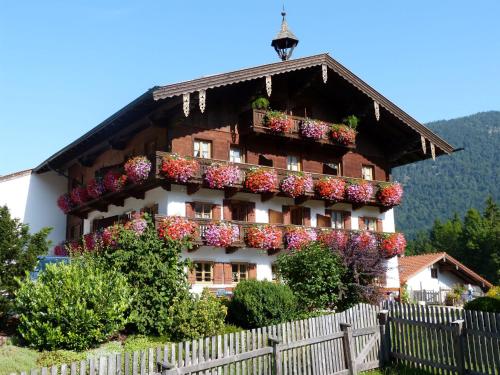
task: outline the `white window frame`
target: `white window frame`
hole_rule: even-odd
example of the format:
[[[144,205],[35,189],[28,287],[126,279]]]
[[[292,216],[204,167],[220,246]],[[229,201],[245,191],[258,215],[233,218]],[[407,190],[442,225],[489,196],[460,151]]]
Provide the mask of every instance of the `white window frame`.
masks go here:
[[[301,171],[301,159],[299,156],[295,155],[288,155],[287,158],[287,170],[299,172]]]
[[[195,157],[207,159],[211,159],[212,157],[212,143],[211,141],[196,139],[193,144],[193,156]]]
[[[213,283],[214,271],[214,266],[213,262],[205,261],[194,261],[193,264],[193,270],[195,278],[195,282],[198,283]],[[201,279],[203,280],[198,280],[198,273],[201,272]],[[201,266],[201,270],[199,272],[197,269],[198,264],[199,265]],[[206,280],[206,276],[208,273],[210,280]],[[209,270],[207,271],[205,267],[208,266]]]
[[[375,172],[374,167],[373,165],[362,165],[362,179],[367,180],[374,180],[374,176]]]
[[[231,263],[232,270],[231,273],[232,281],[233,283],[237,283],[243,280],[248,280],[249,278],[249,269],[248,264],[244,263]],[[244,270],[242,270],[242,267],[244,267]],[[235,268],[236,266],[236,270],[235,272]]]
[[[199,202],[195,202],[194,206],[194,217],[198,219],[212,219],[212,212],[213,204],[209,203]]]
[[[377,218],[369,217],[364,217],[364,223],[366,230],[374,232],[378,231],[377,230]]]
[[[331,224],[333,228],[338,229],[344,229],[344,213],[340,211],[331,211]]]
[[[242,148],[237,146],[232,146],[230,147],[229,156],[229,161],[235,163],[245,163],[244,153]]]

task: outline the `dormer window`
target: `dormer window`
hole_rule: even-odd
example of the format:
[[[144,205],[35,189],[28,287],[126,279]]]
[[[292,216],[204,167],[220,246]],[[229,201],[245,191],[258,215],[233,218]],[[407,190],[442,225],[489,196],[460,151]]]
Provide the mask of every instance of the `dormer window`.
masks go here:
[[[194,157],[210,159],[212,154],[212,143],[211,141],[199,140],[195,140],[193,145],[194,153]]]
[[[301,162],[299,157],[295,155],[289,155],[287,158],[287,169],[291,171],[301,171]]]
[[[374,166],[370,165],[363,165],[362,168],[362,178],[366,180],[374,180]]]

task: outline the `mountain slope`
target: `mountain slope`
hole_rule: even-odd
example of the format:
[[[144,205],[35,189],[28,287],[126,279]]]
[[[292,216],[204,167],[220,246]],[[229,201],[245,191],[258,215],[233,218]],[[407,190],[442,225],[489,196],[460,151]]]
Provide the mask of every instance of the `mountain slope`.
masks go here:
[[[396,221],[397,229],[406,233],[408,238],[412,238],[420,230],[430,228],[436,218],[446,219],[450,217],[456,212],[461,216],[470,208],[474,207],[482,210],[487,197],[492,195],[495,201],[500,201],[500,111],[492,111],[480,113],[466,117],[429,123],[427,126],[457,148],[463,147],[465,150],[437,158],[436,161],[428,160],[397,168],[393,172],[394,179],[403,183],[405,188],[404,202],[396,211]]]

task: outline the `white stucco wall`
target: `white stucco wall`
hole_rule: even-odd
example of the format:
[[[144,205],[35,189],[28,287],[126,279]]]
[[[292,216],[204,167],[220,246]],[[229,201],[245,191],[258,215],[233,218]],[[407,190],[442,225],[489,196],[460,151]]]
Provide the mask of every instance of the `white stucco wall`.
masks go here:
[[[36,232],[45,227],[51,227],[53,228],[48,238],[52,241],[54,245],[64,240],[66,231],[66,217],[60,210],[57,205],[57,198],[67,190],[67,182],[65,178],[53,172],[48,172],[41,174],[32,173],[30,170],[25,172],[8,176],[0,177],[0,205],[7,205],[12,216],[17,218],[24,223],[29,224],[31,232]]]
[[[438,267],[438,278],[431,278],[431,267],[428,267],[408,279],[407,284],[408,291],[416,290],[424,290],[438,292],[441,290],[451,290],[456,284],[468,286],[468,282],[451,272],[447,271],[442,271]],[[473,285],[473,287],[479,294],[481,291],[480,285]]]

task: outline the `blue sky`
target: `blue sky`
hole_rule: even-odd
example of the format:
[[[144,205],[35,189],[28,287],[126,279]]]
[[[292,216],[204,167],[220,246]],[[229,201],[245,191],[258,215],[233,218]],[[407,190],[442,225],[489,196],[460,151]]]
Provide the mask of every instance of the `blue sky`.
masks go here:
[[[193,1],[129,1],[125,0],[93,1],[0,1],[0,175],[34,166],[88,130],[154,85],[159,85],[276,61],[276,56],[269,44],[279,28],[282,1],[266,0],[238,1],[231,0]],[[499,24],[500,0],[416,0],[412,1],[390,0],[309,1],[287,0],[288,22],[300,41],[294,57],[327,52],[402,108],[422,122],[466,115],[485,110],[500,110],[500,28]]]

